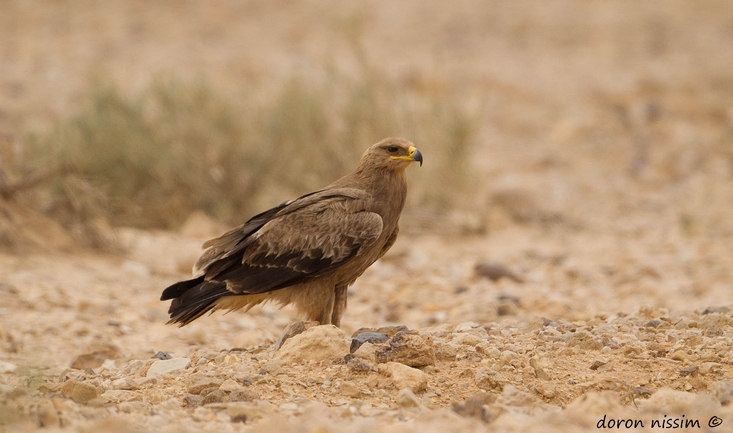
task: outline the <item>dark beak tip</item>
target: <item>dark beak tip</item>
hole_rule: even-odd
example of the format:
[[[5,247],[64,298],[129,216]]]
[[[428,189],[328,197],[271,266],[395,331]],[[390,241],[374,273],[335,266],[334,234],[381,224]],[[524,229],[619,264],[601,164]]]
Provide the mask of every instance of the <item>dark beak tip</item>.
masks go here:
[[[413,160],[419,163],[421,167],[423,163],[423,157],[419,150],[416,150],[414,155],[413,156]]]

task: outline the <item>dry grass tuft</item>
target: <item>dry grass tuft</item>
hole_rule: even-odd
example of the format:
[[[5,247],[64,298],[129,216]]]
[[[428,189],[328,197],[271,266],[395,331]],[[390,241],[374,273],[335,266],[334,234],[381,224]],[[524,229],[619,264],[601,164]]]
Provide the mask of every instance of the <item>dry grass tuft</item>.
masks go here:
[[[78,113],[63,121],[47,134],[29,136],[31,159],[44,166],[60,160],[75,165],[78,175],[59,180],[41,194],[49,210],[66,223],[105,217],[114,224],[151,228],[170,228],[179,225],[196,209],[233,224],[240,222],[262,208],[322,186],[351,171],[364,149],[385,136],[404,136],[416,142],[426,156],[426,166],[414,172],[411,206],[429,207],[433,214],[444,213],[456,204],[469,171],[468,160],[477,119],[454,99],[428,90],[404,93],[378,74],[369,71],[357,79],[334,75],[325,83],[310,86],[297,77],[288,80],[267,104],[228,100],[203,82],[189,83],[159,80],[138,96],[127,96],[109,84],[97,84],[90,101]]]

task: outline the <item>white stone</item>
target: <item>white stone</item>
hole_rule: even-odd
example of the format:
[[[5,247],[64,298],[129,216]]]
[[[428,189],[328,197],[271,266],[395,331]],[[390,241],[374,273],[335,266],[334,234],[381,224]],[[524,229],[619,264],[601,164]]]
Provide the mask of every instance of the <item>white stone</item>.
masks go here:
[[[191,364],[190,358],[173,358],[168,360],[158,360],[154,362],[149,368],[147,372],[146,377],[150,377],[162,375],[170,373],[170,372],[187,368]]]

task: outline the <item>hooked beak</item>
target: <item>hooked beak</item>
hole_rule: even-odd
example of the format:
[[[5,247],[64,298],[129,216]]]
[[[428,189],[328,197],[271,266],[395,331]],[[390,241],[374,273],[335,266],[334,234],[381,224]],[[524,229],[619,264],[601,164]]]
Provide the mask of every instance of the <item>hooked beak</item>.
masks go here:
[[[420,166],[422,166],[423,161],[423,157],[421,153],[418,149],[411,145],[408,149],[408,154],[410,159],[413,161],[419,162]]]

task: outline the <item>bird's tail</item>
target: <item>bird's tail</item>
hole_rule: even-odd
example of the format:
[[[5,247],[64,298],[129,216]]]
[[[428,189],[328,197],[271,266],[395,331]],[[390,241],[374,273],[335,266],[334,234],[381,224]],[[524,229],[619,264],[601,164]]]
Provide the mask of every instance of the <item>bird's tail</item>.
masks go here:
[[[170,317],[169,324],[174,323],[183,326],[191,322],[215,307],[215,302],[223,296],[232,294],[227,289],[225,283],[205,281],[203,276],[198,278],[175,283],[164,290],[161,296],[161,301],[172,300],[169,310]]]

